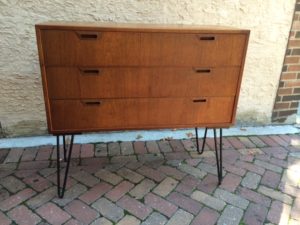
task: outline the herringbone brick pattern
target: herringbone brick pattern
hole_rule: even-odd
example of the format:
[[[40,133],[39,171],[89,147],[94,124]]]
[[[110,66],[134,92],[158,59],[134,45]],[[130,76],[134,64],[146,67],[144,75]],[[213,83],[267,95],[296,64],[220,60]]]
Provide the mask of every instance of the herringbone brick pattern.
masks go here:
[[[300,224],[300,137],[296,135],[274,135],[270,136],[234,137],[224,138],[223,147],[223,156],[224,178],[222,185],[217,185],[217,174],[213,141],[208,138],[205,152],[201,156],[196,152],[195,140],[169,140],[142,142],[103,143],[79,145],[75,144],[65,196],[62,200],[57,198],[56,187],[56,158],[55,146],[41,146],[37,148],[19,149],[0,149],[0,224],[68,224],[133,225],[137,224],[148,225],[183,225],[188,224],[197,225],[224,224],[229,225],[240,224]]]

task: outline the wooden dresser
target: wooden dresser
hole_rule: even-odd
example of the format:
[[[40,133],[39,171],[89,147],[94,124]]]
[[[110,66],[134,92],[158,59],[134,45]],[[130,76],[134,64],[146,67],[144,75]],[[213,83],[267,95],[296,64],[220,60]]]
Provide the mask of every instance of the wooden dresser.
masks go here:
[[[176,25],[109,24],[99,23],[64,23],[46,23],[36,25],[36,29],[47,118],[49,132],[56,135],[57,145],[57,176],[58,196],[63,198],[65,190],[75,134],[86,132],[109,130],[178,128],[195,127],[197,149],[200,155],[203,151],[206,138],[207,128],[213,128],[216,154],[216,161],[219,185],[222,180],[222,128],[228,127],[234,123],[249,34],[249,30],[244,30],[221,27],[211,27]],[[67,163],[63,182],[61,186],[60,167],[60,138],[62,134],[63,142],[64,159]],[[201,152],[198,141],[198,127],[206,127]],[[71,134],[71,142],[67,149],[65,137],[66,134]],[[218,145],[217,141],[216,128],[220,128],[220,141]]]
[[[95,23],[45,23],[36,25],[37,38],[49,133],[55,134],[70,134],[94,131],[111,130],[174,128],[199,127],[228,127],[234,123],[249,34],[249,30],[245,30],[222,27],[214,27],[170,25],[115,24]]]

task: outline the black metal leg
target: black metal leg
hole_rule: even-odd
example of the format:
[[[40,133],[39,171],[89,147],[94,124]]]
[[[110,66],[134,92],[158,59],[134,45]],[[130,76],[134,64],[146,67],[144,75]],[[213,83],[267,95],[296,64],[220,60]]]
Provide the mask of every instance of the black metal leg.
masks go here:
[[[63,135],[63,143],[64,157],[64,162],[68,161],[67,160],[67,155],[66,157],[67,153],[67,149],[66,146],[65,135]]]
[[[217,142],[217,137],[216,130],[215,128],[213,129],[214,133],[214,142],[215,148],[216,160],[217,168],[218,180],[218,184],[220,185],[222,181],[223,176],[222,173],[222,128],[220,128],[220,137],[219,148]]]
[[[64,176],[63,185],[61,188],[60,181],[60,150],[59,139],[59,135],[57,135],[57,190],[59,198],[63,198],[66,186],[67,179],[70,163],[72,151],[74,139],[74,135],[71,135],[71,141],[69,147],[68,153],[68,157],[64,159],[68,162],[67,163],[65,172]],[[63,139],[65,143],[65,138],[63,135]],[[65,144],[64,146],[64,153],[65,151]]]
[[[217,169],[218,179],[218,184],[220,185],[222,181],[223,176],[222,171],[222,128],[220,128],[219,146],[218,147],[217,136],[216,128],[213,128],[214,137],[214,141],[216,158]],[[205,128],[205,131],[203,139],[201,151],[200,151],[199,147],[198,138],[198,129],[196,126],[195,130],[196,136],[196,145],[198,153],[201,154],[203,153],[206,141],[207,136],[207,132],[208,128]]]
[[[206,141],[207,132],[207,128],[205,128],[205,132],[202,145],[201,152],[199,148],[198,132],[198,128],[196,127],[195,127],[196,141],[196,145],[198,153],[201,154],[203,153]]]

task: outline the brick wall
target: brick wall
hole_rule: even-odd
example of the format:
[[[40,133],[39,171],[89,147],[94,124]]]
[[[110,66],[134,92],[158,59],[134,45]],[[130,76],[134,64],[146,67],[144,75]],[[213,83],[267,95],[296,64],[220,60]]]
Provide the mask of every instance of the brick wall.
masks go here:
[[[300,0],[297,0],[291,29],[285,58],[279,83],[277,94],[275,101],[272,117],[272,122],[282,123],[287,122],[294,122],[286,119],[291,116],[297,114],[297,109],[299,105],[300,97]]]

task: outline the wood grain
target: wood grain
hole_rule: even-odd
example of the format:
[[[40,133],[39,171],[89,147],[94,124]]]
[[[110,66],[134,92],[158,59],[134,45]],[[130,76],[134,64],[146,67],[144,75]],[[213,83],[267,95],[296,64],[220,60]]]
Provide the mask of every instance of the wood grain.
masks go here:
[[[41,69],[48,127],[50,133],[55,134],[77,133],[108,130],[147,129],[196,127],[228,127],[234,124],[250,30],[211,26],[175,25],[153,25],[98,23],[79,23],[51,22],[36,25],[37,40]]]
[[[97,130],[113,129],[120,130],[131,128],[141,129],[145,128],[166,127],[177,127],[177,125],[184,125],[188,127],[193,126],[205,126],[209,124],[230,123],[234,99],[233,97],[200,97],[196,98],[161,98],[119,99],[77,100],[51,100],[51,112],[53,119],[53,131],[62,131],[75,132],[88,129]],[[204,100],[207,102],[194,102],[194,100]]]
[[[182,67],[180,68],[168,67],[103,67],[94,68],[59,67],[50,67],[46,69],[47,73],[47,81],[49,88],[49,99],[69,99],[104,98],[129,98],[162,97],[186,97],[209,96],[235,96],[240,68],[236,67],[201,68],[197,67]],[[93,71],[90,73],[84,73],[84,71]],[[95,71],[99,73],[93,73]]]

